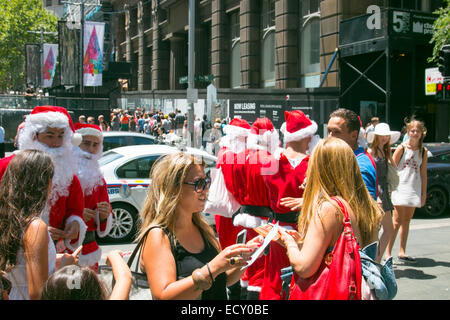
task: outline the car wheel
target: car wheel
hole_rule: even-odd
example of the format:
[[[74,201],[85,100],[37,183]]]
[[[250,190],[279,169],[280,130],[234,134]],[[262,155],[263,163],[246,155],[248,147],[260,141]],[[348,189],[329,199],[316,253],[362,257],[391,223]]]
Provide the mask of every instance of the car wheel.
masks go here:
[[[124,203],[111,203],[113,220],[111,230],[109,234],[105,238],[106,241],[116,243],[132,242],[135,238],[137,227],[137,210],[132,206],[128,204]]]
[[[439,216],[443,214],[447,208],[448,204],[448,197],[445,191],[438,187],[433,187],[428,190],[427,195],[427,200],[425,205],[423,209],[426,214],[430,216],[435,217]]]

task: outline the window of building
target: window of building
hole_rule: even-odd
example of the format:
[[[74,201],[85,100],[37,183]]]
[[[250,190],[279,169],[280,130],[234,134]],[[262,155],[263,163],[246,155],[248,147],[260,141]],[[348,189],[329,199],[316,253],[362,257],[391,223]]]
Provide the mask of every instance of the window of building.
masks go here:
[[[392,8],[396,8],[408,10],[414,10],[428,12],[433,12],[444,5],[443,1],[441,0],[385,0],[387,1],[387,5]]]
[[[301,87],[307,88],[318,87],[320,83],[320,0],[301,0],[300,3],[301,12],[300,35],[300,67]]]
[[[261,73],[262,87],[275,87],[275,0],[262,0],[261,21],[261,50]]]
[[[231,48],[230,71],[230,88],[240,88],[241,84],[241,61],[240,56],[241,58],[240,51],[240,22],[239,11],[230,14],[229,19],[230,17],[230,34]]]

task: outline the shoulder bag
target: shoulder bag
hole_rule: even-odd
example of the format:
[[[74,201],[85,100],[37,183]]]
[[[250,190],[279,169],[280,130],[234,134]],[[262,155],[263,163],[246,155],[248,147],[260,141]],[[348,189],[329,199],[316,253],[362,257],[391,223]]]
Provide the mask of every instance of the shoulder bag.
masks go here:
[[[397,189],[399,182],[399,177],[397,167],[392,164],[388,161],[386,159],[387,165],[387,180],[389,191],[391,191],[391,192]]]
[[[343,223],[344,228],[331,253],[326,254],[315,274],[309,278],[305,279],[301,278],[294,272],[290,287],[289,300],[361,300],[361,284],[362,278],[361,263],[359,251],[359,246],[355,238],[347,210],[343,203],[338,198],[333,198],[339,205],[343,212],[345,218]]]
[[[0,271],[0,300],[9,300],[9,293],[11,289],[11,282],[7,279],[6,274],[2,271]]]
[[[128,267],[131,269],[134,260],[137,255],[138,259],[136,262],[135,271],[131,270],[132,276],[132,283],[129,296],[129,300],[151,300],[152,297],[146,274],[142,272],[139,272],[139,258],[141,254],[142,247],[147,237],[149,231],[155,228],[160,228],[160,226],[154,226],[148,230],[146,235],[142,238],[136,246],[131,255],[127,263]],[[112,267],[104,265],[100,265],[99,268],[99,275],[103,280],[107,284],[112,284],[109,288],[111,292],[113,287],[114,287],[115,281],[113,276]]]

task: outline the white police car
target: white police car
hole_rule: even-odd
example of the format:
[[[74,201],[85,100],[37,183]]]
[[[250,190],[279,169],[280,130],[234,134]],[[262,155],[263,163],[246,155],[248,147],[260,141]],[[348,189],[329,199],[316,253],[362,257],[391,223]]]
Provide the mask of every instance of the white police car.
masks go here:
[[[151,182],[149,174],[153,164],[159,157],[181,151],[177,147],[166,145],[158,145],[137,145],[117,148],[104,152],[103,156],[99,161],[107,185],[110,202],[113,210],[113,225],[110,233],[104,239],[110,242],[118,243],[134,241],[137,229],[138,214],[144,203],[147,193],[148,188]],[[206,172],[215,167],[217,158],[201,150],[187,147],[185,152],[194,155],[202,156],[207,166]],[[214,217],[209,214],[203,214],[210,225],[214,225]]]

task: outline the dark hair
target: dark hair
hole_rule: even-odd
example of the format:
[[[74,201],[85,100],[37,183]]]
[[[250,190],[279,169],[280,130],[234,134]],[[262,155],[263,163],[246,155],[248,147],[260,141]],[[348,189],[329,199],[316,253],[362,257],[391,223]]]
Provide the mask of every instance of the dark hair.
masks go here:
[[[349,132],[357,131],[359,132],[361,125],[360,119],[359,118],[357,114],[353,111],[348,109],[342,108],[336,110],[331,113],[329,118],[335,117],[339,117],[344,119],[348,130],[349,130]]]
[[[47,200],[49,188],[54,172],[54,167],[50,156],[41,151],[35,150],[24,150],[16,154],[10,162],[0,183],[0,269],[6,271],[10,271],[16,265],[17,253],[22,243],[22,236],[29,222],[35,217],[39,216],[45,207]]]
[[[94,271],[87,266],[83,267],[75,265],[70,265],[60,269],[50,276],[45,285],[41,296],[41,300],[105,300],[108,298],[107,289]]]

